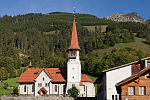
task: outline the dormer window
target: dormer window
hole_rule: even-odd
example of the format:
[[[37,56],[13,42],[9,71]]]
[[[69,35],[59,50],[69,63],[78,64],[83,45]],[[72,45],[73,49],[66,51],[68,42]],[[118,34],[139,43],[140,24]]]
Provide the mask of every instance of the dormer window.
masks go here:
[[[39,72],[34,72],[35,75],[39,74],[37,73]]]
[[[60,72],[56,72],[56,74],[60,74]]]

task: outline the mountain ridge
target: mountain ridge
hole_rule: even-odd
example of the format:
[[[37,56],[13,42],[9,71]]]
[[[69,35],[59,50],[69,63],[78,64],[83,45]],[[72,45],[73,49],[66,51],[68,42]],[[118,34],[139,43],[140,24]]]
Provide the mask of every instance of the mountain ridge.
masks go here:
[[[102,18],[109,19],[110,20],[118,22],[136,22],[145,23],[144,19],[141,18],[138,14],[139,13],[133,12],[132,13],[122,14],[113,14],[109,16],[105,17],[99,17]]]

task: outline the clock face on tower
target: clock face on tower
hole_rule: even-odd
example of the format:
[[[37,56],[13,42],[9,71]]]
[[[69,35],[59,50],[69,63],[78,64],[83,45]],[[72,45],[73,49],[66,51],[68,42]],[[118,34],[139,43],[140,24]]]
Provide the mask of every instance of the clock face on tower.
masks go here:
[[[69,54],[70,52],[69,57],[72,58],[76,58],[76,51],[70,51]]]

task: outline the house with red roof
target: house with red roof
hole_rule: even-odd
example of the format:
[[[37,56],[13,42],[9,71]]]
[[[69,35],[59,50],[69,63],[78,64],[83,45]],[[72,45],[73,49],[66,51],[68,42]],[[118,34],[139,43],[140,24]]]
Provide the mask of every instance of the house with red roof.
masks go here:
[[[36,96],[45,95],[67,95],[67,90],[73,87],[74,86],[78,88],[79,92],[78,96],[81,97],[95,97],[95,88],[93,82],[87,75],[83,74],[81,74],[81,69],[80,56],[81,50],[78,41],[77,31],[76,27],[75,18],[74,16],[72,31],[72,34],[69,48],[66,50],[68,54],[68,58],[67,67],[66,69],[62,68],[31,68],[32,67],[31,60],[29,64],[30,67],[28,70],[21,74],[17,82],[18,84],[19,82],[19,94],[22,95],[32,95]]]

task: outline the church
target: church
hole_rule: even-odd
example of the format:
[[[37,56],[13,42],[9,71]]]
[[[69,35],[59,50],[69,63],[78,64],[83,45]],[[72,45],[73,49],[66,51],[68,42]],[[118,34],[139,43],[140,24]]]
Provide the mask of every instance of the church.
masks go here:
[[[79,97],[95,97],[95,88],[92,80],[86,75],[81,73],[81,67],[80,56],[81,50],[78,41],[77,31],[76,27],[75,16],[73,20],[72,34],[69,47],[66,51],[67,51],[68,55],[67,69],[65,68],[29,68],[28,70],[21,74],[17,82],[18,84],[19,82],[19,95],[29,95],[33,96],[48,95],[60,95],[65,96],[68,94],[67,91],[69,89],[73,87],[73,86],[77,87],[79,91],[78,96]],[[30,66],[32,66],[31,61],[29,65]]]

